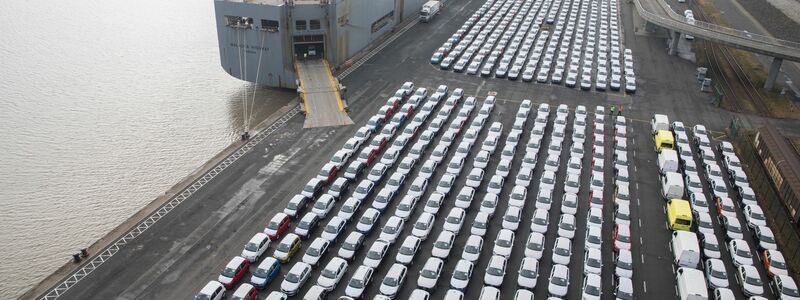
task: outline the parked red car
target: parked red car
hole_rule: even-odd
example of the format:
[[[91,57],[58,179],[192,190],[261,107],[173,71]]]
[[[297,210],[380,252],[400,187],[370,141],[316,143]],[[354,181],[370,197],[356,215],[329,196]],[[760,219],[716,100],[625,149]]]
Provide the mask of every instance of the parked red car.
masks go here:
[[[291,217],[285,213],[279,212],[270,220],[266,227],[264,231],[268,236],[273,241],[279,238],[288,228],[291,224]]]
[[[317,178],[321,180],[324,186],[326,186],[335,179],[336,176],[338,171],[337,165],[334,163],[326,163],[320,171],[317,176]]]
[[[231,299],[253,300],[257,300],[257,292],[256,288],[252,285],[247,283],[243,283],[239,288],[237,288],[232,297],[234,297]]]
[[[226,289],[230,289],[246,274],[249,269],[250,263],[249,261],[240,256],[236,256],[229,262],[218,277],[218,281],[223,284]]]

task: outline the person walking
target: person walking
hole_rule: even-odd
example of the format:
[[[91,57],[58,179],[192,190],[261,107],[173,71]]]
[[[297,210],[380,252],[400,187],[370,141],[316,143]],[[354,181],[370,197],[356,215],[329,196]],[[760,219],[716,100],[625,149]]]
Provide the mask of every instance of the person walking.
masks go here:
[[[618,115],[621,116],[622,116],[623,109],[622,105],[619,105],[618,108]]]
[[[615,110],[615,106],[612,104],[610,107],[610,115],[612,115],[613,117]]]

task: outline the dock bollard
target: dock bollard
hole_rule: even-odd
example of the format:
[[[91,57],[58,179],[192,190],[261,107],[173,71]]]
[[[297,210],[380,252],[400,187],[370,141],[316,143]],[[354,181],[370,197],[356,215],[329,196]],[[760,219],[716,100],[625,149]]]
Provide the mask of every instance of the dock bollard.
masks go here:
[[[78,263],[81,262],[81,258],[79,253],[77,253],[72,255],[73,257],[73,261],[74,263]]]
[[[81,251],[80,254],[82,258],[85,258],[89,256],[89,254],[87,250],[87,248],[83,248],[79,251]]]

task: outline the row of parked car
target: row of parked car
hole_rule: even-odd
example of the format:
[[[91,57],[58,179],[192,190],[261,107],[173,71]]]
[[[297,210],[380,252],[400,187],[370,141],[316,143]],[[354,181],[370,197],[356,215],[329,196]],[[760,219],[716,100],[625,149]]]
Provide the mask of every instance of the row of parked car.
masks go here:
[[[569,88],[580,84],[581,89],[588,90],[593,87],[597,90],[619,90],[624,87],[629,92],[635,92],[636,88],[632,52],[620,46],[620,34],[618,18],[618,4],[616,0],[591,1],[561,1],[543,0],[536,1],[499,0],[489,1],[474,13],[432,56],[431,63],[438,64],[443,69],[448,69],[473,75],[503,77],[513,80],[520,78],[524,81],[551,82],[557,84],[564,82]]]
[[[313,220],[325,215],[331,210],[330,199],[337,200],[336,194],[344,190],[343,180],[355,179],[347,174],[358,168],[356,175],[374,160],[375,156],[373,149],[377,147],[380,151],[385,142],[375,144],[375,140],[386,140],[378,136],[374,137],[368,148],[364,149],[361,153],[373,153],[367,157],[360,157],[349,165],[344,177],[333,180],[337,172],[328,168],[330,164],[345,165],[350,155],[342,155],[341,151],[337,153],[329,164],[320,171],[318,178],[312,179],[301,192],[292,199],[284,212],[276,215],[264,231],[275,230],[270,236],[277,238],[287,230],[292,217],[297,218],[300,212],[309,200],[318,194],[322,186],[333,181],[329,189],[329,193],[319,196],[312,208],[301,220],[295,230],[297,234],[289,234],[281,240],[275,252],[274,258],[280,261],[287,261],[299,248],[300,236],[309,232],[317,222]],[[364,212],[356,227],[357,231],[367,231],[376,223],[383,205],[387,205],[392,196],[384,197],[391,192],[392,186],[402,184],[403,171],[414,167],[414,155],[420,156],[419,150],[424,151],[426,147],[416,147],[420,145],[426,145],[430,143],[432,138],[441,127],[436,125],[436,120],[445,121],[456,104],[462,97],[462,92],[457,88],[446,101],[444,106],[438,113],[436,119],[429,125],[429,129],[422,133],[418,142],[412,148],[406,158],[402,160],[395,174],[390,177],[386,187],[378,194],[373,202],[373,207]],[[326,233],[340,233],[342,229],[338,225],[337,218],[347,221],[358,208],[359,204],[353,201],[364,200],[371,192],[371,188],[376,185],[374,181],[380,181],[385,173],[387,168],[385,163],[391,164],[387,161],[390,157],[388,150],[383,156],[380,163],[376,163],[367,175],[367,179],[363,180],[355,190],[352,197],[345,202],[340,210],[339,215],[332,218],[322,234],[323,241],[317,238],[307,250],[302,262],[310,265],[315,263],[313,257],[321,257],[329,243],[337,241],[334,236],[325,237]],[[453,134],[458,134],[475,105],[474,97],[466,100],[463,107],[447,132]],[[381,237],[384,242],[392,240],[385,234],[391,234],[391,227],[396,228],[395,232],[401,231],[402,223],[401,219],[392,217],[382,231]],[[356,133],[355,139],[367,139],[373,130],[378,130],[382,124],[374,123],[373,119]],[[289,280],[302,285],[302,275],[307,274],[305,265],[294,273],[294,269],[298,269],[297,265],[288,274],[283,285]],[[476,120],[482,126],[494,106],[494,102],[492,98],[486,100],[481,108],[482,117]],[[415,132],[407,133],[409,127],[417,127],[426,120],[414,118],[392,145],[396,146],[401,137],[415,136]],[[358,240],[363,240],[363,232],[361,238],[357,238],[358,232],[353,232],[346,240],[339,253],[347,252],[348,245],[354,247]],[[427,92],[423,87],[416,91],[414,96],[410,97],[409,102],[426,100]],[[448,92],[446,86],[442,86],[430,98],[438,101],[446,96]],[[399,90],[398,94],[410,94],[414,84],[408,82]],[[384,126],[381,132],[386,135],[393,135],[396,129],[386,130],[397,125],[389,123]],[[414,180],[417,189],[424,193],[427,178],[420,180]],[[381,112],[377,116],[388,118],[384,113],[391,110],[393,98],[388,105],[381,108]],[[432,106],[424,106],[416,116],[431,114]],[[347,150],[356,151],[358,147],[353,147],[352,141],[348,141],[342,151]],[[339,260],[328,265],[335,264],[335,269],[339,270],[342,265]],[[443,139],[437,147],[449,145],[447,140]],[[317,287],[311,289],[309,293],[320,291]],[[331,288],[322,288],[323,293]],[[268,257],[263,264],[272,260]],[[327,267],[323,272],[323,277],[327,272]],[[382,199],[387,203],[380,205]],[[354,165],[363,165],[355,169]],[[412,185],[410,194],[415,189]],[[330,223],[337,223],[333,228]],[[445,153],[439,153],[443,156],[447,154],[445,149]],[[292,291],[284,290],[290,295]],[[424,172],[420,172],[420,176],[424,176]],[[356,250],[350,248],[350,253]],[[401,208],[404,201],[400,201]],[[361,275],[365,272],[356,272]],[[409,199],[408,194],[404,199]],[[401,98],[405,95],[397,95]],[[372,212],[378,212],[377,216]],[[401,214],[399,208],[397,213]],[[408,93],[403,90],[408,89]],[[345,216],[349,213],[350,217]]]
[[[715,299],[735,299],[734,293],[729,285],[729,278],[733,276],[746,296],[761,299],[766,295],[765,287],[754,259],[759,259],[771,281],[772,292],[780,299],[798,299],[800,293],[794,280],[789,277],[785,261],[775,242],[774,236],[767,224],[765,215],[756,200],[754,192],[750,187],[742,165],[730,142],[720,142],[715,148],[722,157],[718,158],[705,127],[699,124],[691,127],[692,141],[688,137],[688,130],[681,121],[669,123],[666,115],[655,115],[652,120],[654,134],[669,132],[674,138],[674,147],[660,147],[659,169],[662,174],[662,194],[667,198],[668,218],[674,231],[671,243],[675,265],[679,267],[677,277],[679,298],[690,299],[694,296],[708,296],[708,290],[712,290]],[[711,213],[712,208],[717,215],[719,225],[726,243],[720,243],[715,234],[715,227]],[[752,231],[755,248],[748,244],[745,235],[748,230]],[[688,217],[680,217],[681,206],[691,210]],[[730,260],[722,260],[723,244],[727,250]],[[704,178],[710,193],[704,193],[701,174]],[[702,168],[696,168],[695,157],[700,159]],[[734,191],[729,191],[725,181],[730,181]],[[740,220],[737,213],[740,208],[745,220]],[[670,183],[669,177],[677,177],[677,183]],[[719,167],[718,161],[722,162],[726,172]],[[732,199],[735,194],[739,198],[736,204]],[[698,150],[695,154],[691,144]],[[704,261],[700,262],[701,251]],[[689,222],[675,222],[682,219]],[[728,265],[736,270],[730,270]]]

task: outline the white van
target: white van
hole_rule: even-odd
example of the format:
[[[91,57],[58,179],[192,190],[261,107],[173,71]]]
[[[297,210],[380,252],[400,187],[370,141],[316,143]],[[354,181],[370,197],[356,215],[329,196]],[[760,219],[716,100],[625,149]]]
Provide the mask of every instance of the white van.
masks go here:
[[[659,171],[662,175],[667,172],[678,172],[679,168],[679,160],[677,151],[669,149],[663,149],[659,155],[658,160]]]
[[[699,267],[700,259],[700,251],[699,242],[696,234],[688,231],[677,230],[672,232],[672,238],[670,242],[671,249],[673,253],[674,259],[673,261],[676,266],[681,267],[686,267],[696,269]]]
[[[684,268],[682,267],[677,269],[677,277],[676,275],[678,294],[680,300],[704,300],[708,299],[708,291],[704,275],[702,271],[696,269]]]
[[[669,120],[667,116],[662,114],[654,114],[651,120],[652,132],[653,135],[655,135],[657,131],[662,130],[670,130],[670,128],[669,124],[670,124]]]
[[[666,201],[673,199],[683,199],[685,189],[683,179],[680,173],[674,172],[666,172],[661,176],[662,190],[662,195]]]

